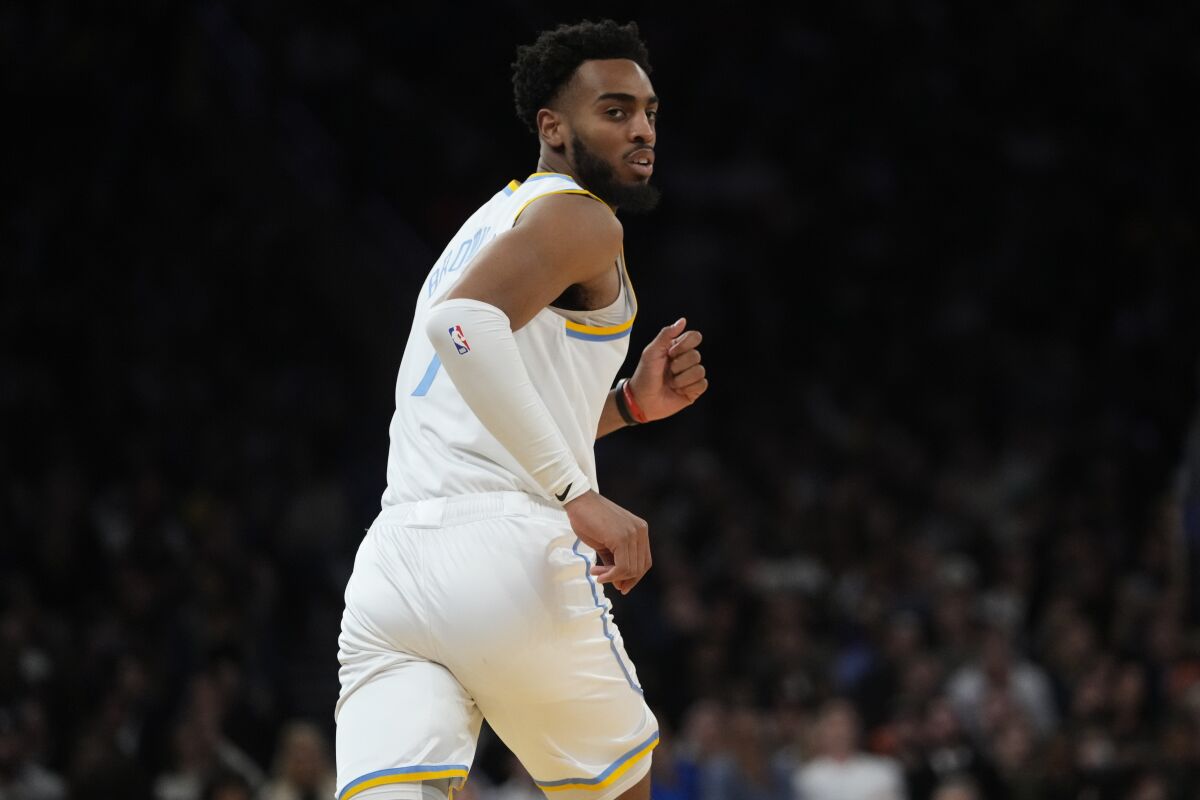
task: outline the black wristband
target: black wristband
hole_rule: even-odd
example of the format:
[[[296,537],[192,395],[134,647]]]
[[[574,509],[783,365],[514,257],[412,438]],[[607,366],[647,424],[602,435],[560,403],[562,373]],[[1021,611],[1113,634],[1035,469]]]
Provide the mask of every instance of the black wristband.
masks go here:
[[[624,385],[628,379],[623,378],[617,382],[615,389],[615,401],[618,412],[628,427],[639,424],[630,411],[625,402],[624,389]]]

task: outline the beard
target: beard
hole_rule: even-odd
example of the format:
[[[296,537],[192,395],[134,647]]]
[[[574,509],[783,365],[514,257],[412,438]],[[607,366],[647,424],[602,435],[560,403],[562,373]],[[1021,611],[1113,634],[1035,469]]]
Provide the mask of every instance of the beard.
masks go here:
[[[632,183],[622,182],[611,165],[588,148],[577,134],[572,134],[572,147],[577,178],[587,190],[598,196],[611,206],[630,213],[647,213],[657,206],[661,193],[658,188],[648,183]]]

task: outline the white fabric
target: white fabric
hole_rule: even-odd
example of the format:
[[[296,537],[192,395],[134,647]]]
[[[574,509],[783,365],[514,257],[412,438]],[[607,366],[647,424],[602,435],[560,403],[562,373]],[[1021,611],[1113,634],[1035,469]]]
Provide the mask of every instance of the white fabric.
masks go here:
[[[441,255],[419,291],[412,326],[397,377],[396,408],[390,427],[390,446],[383,506],[435,497],[508,490],[524,491],[548,498],[549,494],[474,414],[443,367],[426,333],[426,317],[494,236],[512,227],[523,207],[547,194],[583,191],[566,175],[536,174],[514,189],[512,185],[496,194],[468,219]],[[569,311],[548,306],[512,335],[533,388],[540,397],[573,458],[593,489],[598,489],[594,451],[595,436],[607,394],[628,352],[628,330],[607,336],[588,336],[570,326],[619,327],[630,321],[637,309],[621,258],[613,263],[621,278],[619,295],[608,307],[588,311]],[[578,202],[599,202],[582,196]]]
[[[794,780],[794,787],[800,800],[903,800],[906,796],[902,775],[897,763],[891,759],[858,754],[841,761],[825,757],[816,758],[797,771]]]
[[[1010,668],[1007,684],[1003,689],[990,685],[986,673],[980,665],[971,663],[953,673],[947,683],[946,693],[969,732],[975,736],[983,736],[983,707],[986,698],[993,692],[1004,691],[1029,718],[1038,734],[1047,736],[1055,729],[1058,720],[1050,681],[1041,668],[1029,661],[1018,661]]]
[[[354,795],[353,800],[448,800],[448,787],[445,781],[438,781],[431,784],[421,782],[389,784],[368,788]]]
[[[389,772],[399,783],[418,766],[430,773],[461,772],[472,764],[482,714],[538,783],[591,781],[597,788],[560,786],[550,794],[558,800],[604,800],[617,797],[647,774],[658,725],[644,699],[603,590],[588,573],[596,554],[576,539],[563,508],[525,493],[513,492],[430,500],[388,507],[379,514],[360,546],[347,590],[339,648],[341,694],[336,708],[338,792],[359,800],[353,787],[366,777]]]
[[[537,173],[500,191],[469,218],[441,255],[420,289],[397,380],[383,509],[360,546],[347,591],[339,648],[341,692],[337,706],[337,779],[341,796],[412,797],[418,779],[458,782],[471,764],[483,715],[538,782],[551,783],[555,800],[611,800],[642,779],[649,769],[658,725],[645,703],[603,591],[589,574],[596,554],[577,540],[555,495],[567,481],[577,495],[580,479],[597,490],[594,440],[609,389],[626,356],[636,304],[621,256],[613,261],[621,289],[611,305],[585,312],[546,307],[515,333],[479,303],[442,300],[451,287],[494,237],[511,227],[528,204],[554,192],[584,193],[568,176]],[[441,320],[450,311],[469,314],[471,322]],[[463,371],[450,360],[490,362]],[[540,422],[521,418],[541,403]],[[497,390],[509,395],[495,404]]]
[[[425,331],[459,394],[490,433],[546,493],[565,503],[587,491],[591,486],[567,446],[544,402],[533,386],[515,341],[508,317],[497,307],[473,299],[450,299],[436,305],[427,313]]]

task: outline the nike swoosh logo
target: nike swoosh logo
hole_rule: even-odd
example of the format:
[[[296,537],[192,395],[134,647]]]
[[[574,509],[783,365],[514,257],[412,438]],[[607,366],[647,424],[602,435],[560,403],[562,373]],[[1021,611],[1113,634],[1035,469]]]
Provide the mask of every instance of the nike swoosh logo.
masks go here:
[[[555,494],[556,499],[561,502],[563,501],[570,491],[573,483],[569,483],[567,487],[563,490],[561,494]]]

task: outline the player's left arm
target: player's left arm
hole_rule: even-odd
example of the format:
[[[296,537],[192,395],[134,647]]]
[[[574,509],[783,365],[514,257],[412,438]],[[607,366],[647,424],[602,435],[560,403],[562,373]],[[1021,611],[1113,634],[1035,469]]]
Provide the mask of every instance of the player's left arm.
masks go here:
[[[628,393],[617,397],[627,389],[619,382],[617,388],[609,392],[598,427],[597,438],[630,424],[622,414],[622,408],[639,423],[657,420],[670,416],[695,402],[707,389],[709,384],[698,347],[703,339],[698,330],[688,330],[686,319],[681,318],[674,323],[662,329],[644,349],[627,387]]]

